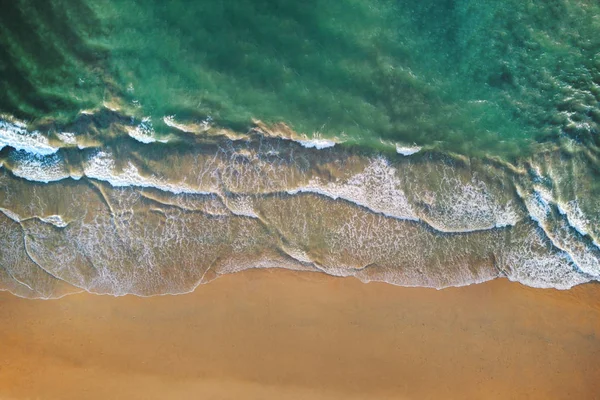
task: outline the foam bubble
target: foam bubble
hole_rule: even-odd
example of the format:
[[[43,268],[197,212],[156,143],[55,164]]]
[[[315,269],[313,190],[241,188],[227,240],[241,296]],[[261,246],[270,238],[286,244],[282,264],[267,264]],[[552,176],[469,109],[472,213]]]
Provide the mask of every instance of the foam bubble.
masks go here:
[[[175,115],[163,117],[163,121],[166,125],[170,127],[178,130],[185,133],[197,133],[205,131],[212,127],[212,117],[208,116],[198,124],[186,124],[178,123],[175,119]]]
[[[419,220],[409,203],[405,194],[401,188],[401,183],[395,170],[384,157],[378,157],[371,160],[365,169],[361,172],[352,176],[345,181],[324,182],[317,178],[311,179],[307,185],[287,191],[288,194],[295,194],[301,192],[308,192],[323,195],[335,199],[341,198],[385,215],[397,218],[411,220]]]
[[[541,236],[533,228],[529,234],[516,241],[512,241],[501,251],[499,267],[503,269],[510,280],[519,282],[531,287],[544,288],[569,289],[574,286],[590,281],[590,278],[578,272],[571,258],[566,252],[553,250],[545,244]]]
[[[56,134],[59,139],[64,143],[70,145],[76,145],[77,143],[76,135],[74,133],[68,132],[60,132]]]
[[[501,228],[515,225],[520,218],[517,208],[511,199],[501,199],[498,192],[494,193],[483,180],[474,175],[469,179],[461,178],[453,168],[443,167],[440,182],[436,185],[423,188],[421,183],[415,188],[413,194],[423,205],[420,217],[437,230],[445,232],[469,232]]]
[[[421,151],[422,147],[416,145],[410,146],[403,146],[399,144],[396,144],[396,151],[397,153],[405,156],[409,156],[417,153]]]
[[[22,149],[21,151],[13,152],[10,157],[13,164],[11,169],[13,174],[26,180],[46,183],[60,180],[71,177],[63,158],[58,154],[53,154],[44,156],[37,154],[26,153]]]
[[[534,190],[533,194],[526,194],[522,193],[522,190],[519,190],[521,197],[523,198],[531,219],[537,222],[538,224],[543,225],[547,218],[550,211],[550,206],[549,201],[548,194],[542,191],[538,190]]]
[[[120,171],[116,171],[114,158],[108,153],[103,151],[98,151],[90,156],[84,169],[84,173],[87,177],[96,179],[110,183],[113,187],[127,187],[131,186],[144,187],[150,187],[176,194],[186,193],[193,194],[211,194],[207,192],[198,190],[182,183],[176,183],[167,182],[155,176],[142,176],[136,166],[130,162]]]
[[[310,148],[322,149],[334,147],[336,144],[336,142],[331,140],[321,139],[312,139],[308,140],[297,140],[297,142],[301,144],[303,147]]]
[[[590,231],[589,227],[591,223],[590,219],[584,214],[580,207],[577,199],[575,199],[570,201],[565,204],[557,204],[559,212],[566,216],[570,226],[572,227],[583,236],[589,235]]]
[[[135,127],[128,127],[127,131],[129,136],[142,143],[147,144],[155,142],[157,140],[153,137],[154,133],[154,129],[150,117],[144,117],[141,122]]]
[[[51,216],[42,217],[38,218],[42,221],[53,225],[57,227],[63,228],[67,226],[69,222],[65,222],[60,215],[49,215]]]
[[[8,209],[0,207],[0,212],[1,212],[7,217],[15,222],[19,222],[21,221],[21,217],[16,213]]]
[[[557,206],[558,212],[567,218],[557,218],[552,215],[552,204],[558,204],[552,197],[551,193],[543,188],[535,186],[532,194],[523,193],[522,189],[519,190],[520,194],[524,201],[532,220],[534,220],[546,235],[553,245],[562,252],[575,267],[584,273],[596,278],[600,278],[600,252],[598,248],[587,244],[581,238],[583,230],[579,230],[572,226],[575,224],[568,219],[567,211],[563,208]]]
[[[223,198],[224,203],[229,210],[235,215],[241,216],[245,216],[253,218],[258,218],[253,206],[252,198],[249,196],[236,195],[238,196],[231,196]]]
[[[49,155],[57,152],[59,148],[52,146],[47,138],[37,131],[28,131],[23,123],[13,123],[0,119],[0,149],[4,147],[9,146],[17,150],[22,150],[32,154],[45,155]]]

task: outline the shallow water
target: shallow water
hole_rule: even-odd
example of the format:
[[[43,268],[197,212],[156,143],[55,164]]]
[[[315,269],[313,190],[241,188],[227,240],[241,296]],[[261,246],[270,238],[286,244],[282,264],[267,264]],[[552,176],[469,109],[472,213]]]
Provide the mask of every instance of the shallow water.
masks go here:
[[[565,288],[600,278],[600,196],[599,173],[600,71],[599,6],[592,2],[562,0],[538,5],[527,3],[346,1],[334,2],[253,1],[231,5],[216,1],[156,3],[52,1],[39,5],[27,1],[13,2],[0,17],[0,85],[5,95],[0,98],[0,244],[0,287],[21,296],[51,298],[82,290],[100,293],[150,295],[187,292],[221,274],[256,267],[284,267],[412,286],[446,287],[471,284],[504,276],[531,286]]]

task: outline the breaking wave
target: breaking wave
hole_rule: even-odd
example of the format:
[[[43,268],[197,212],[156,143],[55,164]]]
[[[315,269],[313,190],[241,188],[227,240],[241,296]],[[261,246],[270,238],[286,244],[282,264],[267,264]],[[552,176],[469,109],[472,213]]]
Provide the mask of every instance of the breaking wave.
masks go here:
[[[516,165],[489,160],[470,160],[416,149],[407,156],[354,150],[350,147],[310,145],[275,134],[264,126],[240,136],[196,132],[181,143],[141,140],[137,135],[153,136],[147,120],[113,140],[90,148],[79,146],[80,134],[60,133],[53,136],[29,131],[21,124],[2,122],[3,129],[18,132],[0,158],[0,242],[5,250],[0,255],[0,288],[24,297],[53,298],[83,290],[97,293],[151,295],[187,292],[219,275],[249,268],[283,267],[407,286],[445,287],[467,285],[503,277],[534,287],[565,289],[600,278],[599,224],[600,206],[590,192],[595,189],[588,153],[569,150],[567,162],[564,149],[547,149]],[[168,127],[181,131],[183,125],[170,118]]]

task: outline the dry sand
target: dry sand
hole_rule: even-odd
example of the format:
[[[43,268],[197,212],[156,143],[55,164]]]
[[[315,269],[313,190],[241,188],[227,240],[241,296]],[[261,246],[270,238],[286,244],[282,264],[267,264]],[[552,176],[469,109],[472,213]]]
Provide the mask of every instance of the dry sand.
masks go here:
[[[458,399],[600,399],[600,285],[585,285],[569,291],[536,290],[503,280],[467,287],[442,290],[397,287],[379,283],[364,284],[352,278],[333,278],[318,274],[276,270],[256,270],[223,277],[196,290],[194,294],[148,298],[99,296],[82,294],[51,301],[24,300],[5,293],[0,295],[0,399]]]

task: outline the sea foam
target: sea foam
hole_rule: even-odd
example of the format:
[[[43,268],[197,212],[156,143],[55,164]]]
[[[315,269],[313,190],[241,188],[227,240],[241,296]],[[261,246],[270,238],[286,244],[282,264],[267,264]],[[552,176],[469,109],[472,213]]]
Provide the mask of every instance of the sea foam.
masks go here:
[[[10,159],[13,165],[11,169],[13,174],[26,180],[45,183],[57,181],[71,177],[63,158],[59,154],[55,153],[47,155],[32,154],[22,150],[11,153]],[[73,177],[76,179],[79,177]]]
[[[423,149],[419,146],[414,145],[412,146],[403,146],[399,144],[396,144],[396,151],[397,153],[405,156],[409,156],[417,153]]]
[[[187,193],[192,194],[211,194],[207,192],[198,190],[182,183],[177,184],[165,181],[155,176],[144,176],[140,174],[138,169],[133,163],[129,162],[121,171],[117,171],[115,165],[115,161],[112,155],[103,151],[97,151],[88,157],[87,164],[84,168],[84,173],[87,177],[107,182],[115,187],[127,187],[132,186],[153,188],[177,194]]]
[[[57,152],[60,149],[51,145],[47,137],[43,136],[39,131],[28,131],[23,123],[17,122],[10,122],[0,119],[0,149],[7,146],[11,147],[17,150],[22,150],[32,154],[45,155],[49,155]]]
[[[419,220],[401,187],[401,183],[398,178],[396,169],[383,157],[378,157],[371,160],[362,172],[353,175],[347,180],[324,182],[317,178],[311,180],[307,185],[286,191],[289,195],[301,192],[308,192],[322,195],[334,199],[341,198],[374,211],[391,217],[409,220]]]
[[[307,140],[295,140],[299,143],[304,147],[309,148],[323,149],[328,148],[334,147],[336,144],[336,142],[331,140],[321,139],[311,139]]]
[[[154,137],[154,130],[151,119],[150,117],[144,117],[141,122],[137,126],[133,127],[128,127],[127,130],[129,136],[138,141],[145,144],[156,142],[156,140]]]

